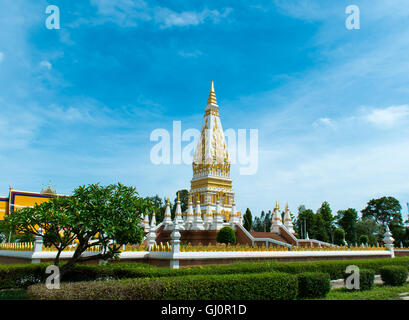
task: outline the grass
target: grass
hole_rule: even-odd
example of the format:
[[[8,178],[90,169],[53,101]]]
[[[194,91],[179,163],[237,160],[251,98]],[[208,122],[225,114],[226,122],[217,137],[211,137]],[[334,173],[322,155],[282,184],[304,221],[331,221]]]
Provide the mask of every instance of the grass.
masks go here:
[[[409,283],[404,284],[406,285],[396,287],[392,286],[380,285],[375,285],[371,290],[361,291],[352,291],[345,288],[336,289],[332,289],[325,298],[319,300],[382,300],[397,299],[399,298],[399,294],[409,292]]]
[[[7,289],[5,290],[0,290],[0,300],[25,300],[27,299],[26,294],[26,289]]]

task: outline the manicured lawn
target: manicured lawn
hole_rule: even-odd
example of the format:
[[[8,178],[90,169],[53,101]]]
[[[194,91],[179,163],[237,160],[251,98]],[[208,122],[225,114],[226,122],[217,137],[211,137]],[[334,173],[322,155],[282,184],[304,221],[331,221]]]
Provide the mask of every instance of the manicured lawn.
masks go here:
[[[375,285],[371,290],[363,291],[352,291],[345,288],[337,289],[332,289],[325,298],[321,300],[379,300],[398,299],[400,293],[409,293],[409,283],[405,284],[406,285],[395,287],[391,286],[379,285]]]
[[[26,300],[26,290],[24,289],[8,289],[4,290],[0,290],[0,300]]]

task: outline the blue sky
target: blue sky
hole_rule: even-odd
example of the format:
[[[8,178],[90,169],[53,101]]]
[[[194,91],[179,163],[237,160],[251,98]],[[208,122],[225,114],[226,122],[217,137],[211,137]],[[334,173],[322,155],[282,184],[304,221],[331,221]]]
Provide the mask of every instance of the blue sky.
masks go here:
[[[136,186],[142,195],[173,196],[176,190],[189,187],[192,173],[191,165],[153,165],[149,157],[151,148],[150,133],[157,128],[172,129],[172,121],[182,120],[182,129],[200,128],[211,80],[214,80],[224,129],[259,129],[259,156],[258,173],[249,176],[240,175],[238,166],[231,168],[238,209],[252,208],[254,214],[273,208],[276,199],[283,205],[288,201],[293,212],[301,204],[316,210],[323,201],[329,201],[334,211],[350,207],[361,210],[371,198],[388,195],[397,197],[403,206],[409,199],[409,8],[405,0],[384,1],[378,0],[332,1],[316,0],[224,1],[60,0],[47,1],[3,0],[0,4],[0,164],[2,169],[0,195],[7,196],[9,184],[18,190],[37,191],[51,180],[59,193],[69,193],[79,184],[120,182]],[[358,5],[361,12],[361,30],[345,29],[345,8],[352,3]],[[58,5],[61,15],[61,30],[47,30],[45,9],[49,4]]]

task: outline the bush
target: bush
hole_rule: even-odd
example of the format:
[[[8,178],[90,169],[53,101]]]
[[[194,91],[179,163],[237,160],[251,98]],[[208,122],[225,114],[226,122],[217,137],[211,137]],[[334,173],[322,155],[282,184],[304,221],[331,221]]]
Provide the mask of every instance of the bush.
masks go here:
[[[335,229],[334,232],[334,244],[339,245],[344,245],[345,243],[344,238],[345,240],[345,231],[342,229]]]
[[[298,298],[321,298],[327,295],[331,288],[330,279],[329,274],[324,273],[312,272],[302,273],[297,275],[298,281]]]
[[[375,277],[375,273],[373,270],[369,269],[360,269],[359,272],[359,290],[361,291],[366,290],[370,290],[373,286]],[[345,273],[344,276],[344,280],[345,280],[353,273]]]
[[[28,299],[61,300],[107,300],[206,300],[292,300],[296,298],[298,285],[297,276],[279,273],[263,273],[261,274],[235,275],[225,275],[170,277],[151,279],[133,279],[93,282],[62,283],[60,290],[49,290],[43,285],[33,285],[28,288],[27,295]]]
[[[333,280],[344,278],[344,274],[347,266],[351,265],[355,265],[362,269],[371,269],[375,271],[375,274],[380,274],[380,269],[385,266],[392,265],[401,265],[408,268],[409,264],[409,257],[397,257],[393,259],[389,258],[384,258],[365,260],[366,259],[346,260],[320,261],[306,262],[277,263],[271,266],[271,269],[275,271],[288,273],[317,272],[321,272],[330,274],[330,278]]]
[[[401,265],[408,268],[409,264],[409,257],[397,257],[393,259],[388,258],[365,260],[344,260],[301,262],[287,262],[289,263],[271,261],[263,262],[240,262],[228,265],[205,266],[182,268],[177,270],[166,267],[157,267],[145,264],[137,263],[111,263],[102,266],[98,265],[90,265],[78,264],[70,271],[65,275],[62,281],[67,282],[71,282],[101,280],[111,280],[129,278],[147,278],[170,277],[193,275],[210,275],[262,273],[275,271],[293,274],[297,274],[305,272],[319,272],[328,273],[331,279],[343,279],[345,270],[348,265],[355,265],[362,269],[373,269],[379,275],[380,268],[389,265]],[[48,264],[42,264],[10,265],[0,265],[0,289],[15,288],[20,288],[38,282],[44,282],[46,277],[45,269]]]
[[[18,265],[0,265],[0,289],[20,288],[24,288],[30,285],[42,282],[44,282],[47,276],[45,272],[47,264],[22,264]]]
[[[369,240],[369,237],[366,235],[361,235],[359,238],[359,244],[364,244],[364,245],[368,244]]]
[[[218,231],[216,241],[219,243],[231,244],[235,244],[236,242],[236,236],[234,230],[230,227],[227,226],[222,228]]]
[[[399,266],[388,266],[380,269],[380,272],[382,280],[386,285],[397,286],[403,285],[407,280],[408,276],[408,269],[407,267]]]

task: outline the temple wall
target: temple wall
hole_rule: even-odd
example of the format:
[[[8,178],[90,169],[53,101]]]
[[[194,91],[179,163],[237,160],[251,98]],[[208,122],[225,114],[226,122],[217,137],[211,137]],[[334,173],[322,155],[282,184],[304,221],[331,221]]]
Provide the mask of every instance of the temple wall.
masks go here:
[[[315,255],[313,253],[310,255],[296,255],[284,257],[252,257],[230,258],[209,258],[199,259],[195,258],[187,259],[180,259],[179,262],[180,267],[188,267],[204,265],[224,265],[239,262],[257,262],[266,261],[289,262],[314,261],[331,260],[342,260],[365,259],[387,258],[389,256],[382,253],[377,253],[362,255],[358,254],[354,255],[343,255],[341,251],[338,255],[329,256]],[[118,261],[111,261],[108,263],[128,263],[132,262],[139,263],[147,263],[155,266],[164,267],[169,267],[170,263],[170,257],[162,258],[157,257],[153,258],[146,256],[142,257],[128,258],[123,258]],[[33,263],[31,259],[24,258],[0,256],[0,264],[28,264]],[[409,255],[409,249],[404,254],[395,252],[395,256]],[[99,264],[98,260],[85,262],[87,264]],[[52,262],[54,259],[41,259],[41,262]],[[61,258],[62,262],[67,258]]]

